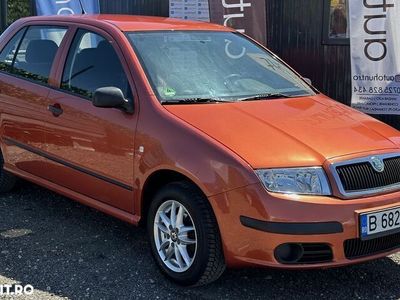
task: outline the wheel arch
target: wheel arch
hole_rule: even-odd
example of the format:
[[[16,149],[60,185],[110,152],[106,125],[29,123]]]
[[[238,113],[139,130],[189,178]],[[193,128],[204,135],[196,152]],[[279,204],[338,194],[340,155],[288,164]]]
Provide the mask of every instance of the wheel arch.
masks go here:
[[[146,223],[148,212],[153,196],[158,192],[160,188],[170,183],[180,181],[184,181],[188,182],[194,186],[207,198],[207,195],[203,189],[192,179],[188,176],[178,171],[169,169],[161,169],[155,171],[148,176],[145,181],[141,192],[140,203],[140,220],[139,224],[142,226]]]
[[[151,200],[160,188],[170,183],[180,181],[184,181],[188,182],[197,188],[207,199],[206,193],[188,176],[180,172],[174,170],[166,169],[161,169],[155,171],[149,175],[143,185],[140,200],[140,226],[146,223],[148,212],[151,202]]]

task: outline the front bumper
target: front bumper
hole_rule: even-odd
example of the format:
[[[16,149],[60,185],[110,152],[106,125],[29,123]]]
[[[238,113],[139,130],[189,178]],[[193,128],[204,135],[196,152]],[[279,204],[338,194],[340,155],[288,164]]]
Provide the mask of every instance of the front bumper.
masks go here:
[[[254,265],[288,269],[297,268],[325,268],[357,263],[386,256],[397,251],[396,247],[370,253],[361,257],[348,257],[345,252],[344,245],[346,241],[352,240],[356,243],[359,236],[359,224],[358,217],[360,213],[400,206],[400,192],[360,199],[344,200],[331,197],[317,197],[276,194],[268,193],[261,184],[256,184],[214,196],[209,198],[215,213],[221,234],[226,262],[231,267],[240,267]],[[312,244],[327,244],[332,250],[333,257],[329,262],[312,263],[285,264],[278,261],[275,255],[276,248],[285,243]],[[255,220],[259,226],[250,226],[243,221]],[[261,225],[267,225],[264,229]]]

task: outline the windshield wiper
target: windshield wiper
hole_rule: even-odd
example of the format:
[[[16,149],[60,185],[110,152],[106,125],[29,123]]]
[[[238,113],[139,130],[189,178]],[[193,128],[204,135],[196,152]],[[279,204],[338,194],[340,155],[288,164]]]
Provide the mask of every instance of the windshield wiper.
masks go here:
[[[264,94],[259,94],[247,97],[237,99],[237,101],[246,101],[263,100],[285,98],[293,98],[293,96],[286,95],[281,93],[268,93]]]
[[[231,102],[233,101],[229,101],[219,98],[187,98],[185,99],[171,100],[167,100],[160,102],[163,104],[187,104],[206,103],[216,103],[227,102]]]

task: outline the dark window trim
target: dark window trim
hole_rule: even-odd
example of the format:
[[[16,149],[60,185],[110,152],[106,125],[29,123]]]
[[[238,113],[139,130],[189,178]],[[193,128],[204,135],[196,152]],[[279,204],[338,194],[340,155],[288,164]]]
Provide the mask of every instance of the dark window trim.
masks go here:
[[[36,84],[43,87],[53,89],[53,87],[47,83],[46,83],[42,81],[38,81],[30,78],[24,77],[15,73],[12,73],[5,71],[0,70],[0,74],[2,74],[16,78],[22,80],[26,81],[33,84]]]
[[[349,46],[350,44],[350,38],[331,38],[329,37],[330,25],[330,12],[331,0],[323,0],[323,25],[322,40],[322,44],[325,45],[338,45]],[[350,1],[352,0],[348,0],[346,1]],[[349,25],[349,21],[348,19],[348,23]]]
[[[90,33],[98,35],[106,41],[110,43],[109,39],[102,34],[94,30],[92,30],[82,27],[77,27],[75,31],[67,52],[62,68],[61,77],[58,87],[52,89],[54,89],[63,92],[82,99],[88,101],[92,102],[92,98],[81,94],[76,93],[72,91],[62,88],[63,82],[64,74],[67,67],[68,59],[72,51],[74,51],[73,47],[76,39],[80,31],[84,31],[86,33]],[[125,70],[124,65],[119,56],[112,42],[111,45],[115,52],[120,63],[124,73],[128,80],[128,95],[125,95],[130,102],[134,105],[134,94],[132,86],[129,81],[129,77]],[[112,38],[112,36],[106,31],[104,32]]]
[[[5,73],[11,73],[12,69],[13,69],[13,65],[15,61],[16,55],[19,50],[21,44],[23,39],[24,39],[26,33],[27,27],[25,27],[19,30],[9,38],[2,49],[0,49],[0,56],[10,44],[16,36],[22,33],[22,34],[17,44],[14,55],[11,62],[11,65],[8,65],[5,69],[7,70],[0,70],[0,72]]]
[[[64,76],[67,66],[71,51],[76,51],[73,48],[76,41],[76,39],[78,35],[81,30],[94,33],[99,35],[101,35],[97,33],[89,30],[78,27],[77,27],[75,31],[70,44],[69,45],[68,51],[62,66],[61,78],[59,83],[58,90],[83,99],[88,101],[92,101],[92,98],[86,96],[78,93],[76,93],[70,90],[63,88],[63,82]]]
[[[75,92],[66,89],[62,89],[61,84],[60,85],[59,87],[51,87],[53,90],[68,94],[69,95],[80,98],[81,99],[87,101],[92,102],[92,98],[85,96],[81,94],[73,93]]]
[[[68,26],[56,25],[48,25],[34,24],[32,25],[28,25],[23,28],[24,32],[20,40],[14,55],[12,63],[10,67],[9,72],[3,71],[1,71],[1,73],[5,73],[12,76],[29,81],[30,82],[38,84],[46,87],[50,87],[49,81],[48,77],[47,82],[36,80],[23,76],[20,75],[15,72],[14,71],[14,66],[17,55],[24,40],[27,34],[31,27],[55,28],[59,28],[67,30],[63,38],[63,41],[66,36],[68,32],[69,28]],[[21,31],[18,31],[18,32],[14,34],[8,42],[10,42],[14,36],[15,36]],[[52,65],[55,64],[53,60]],[[51,75],[50,73],[49,76]]]
[[[25,38],[26,34],[29,29],[29,25],[28,27],[26,27],[21,38],[18,43],[18,45],[15,51],[14,56],[12,60],[12,62],[10,66],[10,72],[13,72],[16,59],[20,50],[20,48],[22,44],[22,42]]]
[[[8,71],[12,72],[13,71],[16,58],[21,46],[22,42],[24,39],[29,28],[29,26],[28,26],[22,29],[23,33],[19,41],[16,49],[15,50],[14,56],[12,60],[12,62],[9,68],[10,70]],[[11,42],[13,38],[14,37],[19,34],[20,31],[18,31],[10,40],[9,42]],[[4,48],[3,49],[4,51]]]
[[[0,70],[0,74],[2,74],[16,78],[22,80],[26,81],[33,84],[36,84],[43,87],[48,88],[52,90],[61,92],[75,96],[91,102],[92,100],[91,98],[85,97],[81,95],[78,95],[72,92],[62,89],[61,88],[52,86],[47,83],[36,81],[32,79],[25,77],[19,75],[14,73],[10,73],[5,71]]]
[[[81,99],[92,103],[92,99],[87,97],[81,96],[69,91],[61,89],[61,88],[49,85],[49,84],[33,80],[33,79],[28,78],[20,76],[17,74],[9,73],[5,71],[0,70],[0,74],[2,74],[16,78],[20,80],[23,80],[29,82],[29,83],[38,85],[44,88],[49,88],[47,89],[51,90],[67,94]],[[127,112],[124,109],[120,108],[108,108],[118,110],[123,112]],[[130,100],[132,99],[127,99]]]

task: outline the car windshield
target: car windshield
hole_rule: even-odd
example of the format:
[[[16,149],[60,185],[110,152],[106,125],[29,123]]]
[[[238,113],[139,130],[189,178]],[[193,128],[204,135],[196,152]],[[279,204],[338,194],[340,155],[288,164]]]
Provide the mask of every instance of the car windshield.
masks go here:
[[[158,31],[156,32],[133,32],[127,34],[147,74],[149,80],[157,96],[162,103],[178,103],[238,101],[245,101],[306,96],[315,95],[314,90],[272,54],[240,34],[232,32],[204,31]]]

